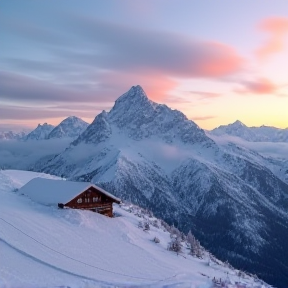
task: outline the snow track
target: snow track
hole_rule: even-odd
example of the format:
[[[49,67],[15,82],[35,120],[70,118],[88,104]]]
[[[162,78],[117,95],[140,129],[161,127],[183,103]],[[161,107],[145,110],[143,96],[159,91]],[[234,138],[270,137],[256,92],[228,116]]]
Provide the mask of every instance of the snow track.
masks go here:
[[[97,281],[96,279],[88,278],[81,275],[76,274],[58,267],[56,266],[43,261],[29,254],[24,251],[17,248],[10,244],[6,241],[0,238],[0,242],[12,249],[16,251],[15,252],[19,253],[26,257],[27,257],[32,260],[39,263],[49,267],[50,268],[54,269],[62,273],[65,273],[74,276],[89,280]],[[6,250],[4,246],[3,251],[4,249]]]
[[[50,252],[59,254],[64,257],[89,267],[94,268],[103,272],[105,272],[134,279],[153,281],[162,281],[167,279],[164,279],[154,279],[141,277],[137,277],[132,275],[129,275],[101,268],[82,261],[76,259],[68,255],[54,249],[42,243],[36,239],[30,236],[4,219],[0,218],[1,221],[18,231],[22,234],[28,237],[32,240],[36,242],[38,244],[50,250]],[[68,274],[90,280],[98,281],[95,279],[89,278],[73,273],[50,264],[39,259],[12,245],[3,239],[0,238],[0,240],[11,248],[24,255],[40,263]],[[166,278],[168,279],[176,276],[176,274],[171,277]]]

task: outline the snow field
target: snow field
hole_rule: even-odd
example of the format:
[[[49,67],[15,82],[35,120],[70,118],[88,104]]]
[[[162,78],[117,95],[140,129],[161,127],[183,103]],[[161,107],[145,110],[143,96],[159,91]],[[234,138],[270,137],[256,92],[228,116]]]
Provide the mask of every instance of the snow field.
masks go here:
[[[134,214],[130,206],[115,206],[116,218],[109,218],[99,214],[83,210],[61,209],[36,203],[14,191],[35,177],[58,178],[47,174],[12,170],[0,171],[0,288],[29,287],[86,287],[190,287],[205,288],[212,287],[212,277],[219,279],[229,278],[230,287],[236,287],[236,282],[240,280],[235,271],[213,262],[209,267],[207,257],[200,259],[192,257],[184,247],[183,252],[179,255],[166,249],[170,238],[169,233],[150,225],[149,231],[138,228],[138,222],[143,219]],[[246,275],[241,281],[244,287],[258,287],[252,278]],[[160,239],[160,243],[156,244],[152,241],[155,236]]]

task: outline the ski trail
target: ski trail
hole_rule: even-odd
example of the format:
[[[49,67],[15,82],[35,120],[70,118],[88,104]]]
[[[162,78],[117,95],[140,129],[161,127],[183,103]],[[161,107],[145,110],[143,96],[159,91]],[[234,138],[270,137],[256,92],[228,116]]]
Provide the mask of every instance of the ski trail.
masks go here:
[[[32,260],[49,267],[63,273],[80,278],[87,280],[93,281],[97,283],[98,284],[104,284],[109,285],[110,283],[98,281],[97,279],[92,278],[78,274],[56,266],[52,264],[46,262],[20,249],[19,249],[5,240],[1,238],[0,237],[0,242],[4,243],[5,245],[24,256],[27,257]]]

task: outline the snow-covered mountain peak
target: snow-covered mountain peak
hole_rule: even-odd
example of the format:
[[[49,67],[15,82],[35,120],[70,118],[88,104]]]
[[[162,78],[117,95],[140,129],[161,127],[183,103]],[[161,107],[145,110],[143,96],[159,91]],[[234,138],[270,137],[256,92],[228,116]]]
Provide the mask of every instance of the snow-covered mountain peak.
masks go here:
[[[36,129],[35,129],[26,136],[25,140],[41,140],[46,139],[49,134],[54,128],[54,126],[47,123],[42,124],[44,125],[38,124],[38,125]]]
[[[62,124],[64,121],[67,122],[75,123],[82,122],[86,122],[84,121],[80,118],[75,116],[70,116],[68,117],[61,122]]]
[[[201,143],[205,142],[214,143],[211,139],[207,137],[204,131],[197,126],[194,122],[190,120],[180,111],[171,109],[165,105],[158,104],[148,99],[143,89],[139,86],[133,86],[129,91],[125,93],[117,99],[114,106],[110,112],[102,111],[94,120],[86,130],[77,140],[73,142],[74,146],[79,144],[80,142],[97,144],[107,140],[113,134],[115,139],[119,133],[124,137],[137,140],[145,139],[155,137],[167,143],[180,142],[188,144]]]
[[[236,120],[234,123],[230,124],[231,126],[238,127],[248,127],[246,125],[239,120]]]
[[[166,143],[171,143],[175,140],[179,140],[185,143],[191,143],[207,141],[213,141],[206,136],[203,130],[198,127],[193,121],[187,119],[185,115],[179,111],[171,109],[165,105],[158,104],[148,99],[148,98],[141,86],[133,86],[129,91],[124,94],[116,101],[114,106],[108,114],[109,122],[128,134],[130,138],[137,140],[154,136],[162,138]]]
[[[129,90],[117,99],[116,103],[129,100],[129,102],[142,99],[143,100],[148,100],[148,98],[145,92],[141,86],[139,85],[135,85],[137,86],[132,86]]]
[[[127,114],[135,114],[133,115],[143,112],[142,114],[137,117],[142,117],[152,112],[156,103],[154,103],[150,100],[148,98],[141,86],[137,85],[138,86],[132,86],[129,91],[128,91],[118,98],[115,102],[115,104],[109,113],[111,117],[115,119],[120,117],[120,115]]]
[[[69,117],[65,119],[57,126],[51,131],[47,137],[48,139],[55,138],[61,138],[66,137],[75,138],[79,136],[88,126],[89,124],[84,121],[81,119],[75,116],[69,116]]]

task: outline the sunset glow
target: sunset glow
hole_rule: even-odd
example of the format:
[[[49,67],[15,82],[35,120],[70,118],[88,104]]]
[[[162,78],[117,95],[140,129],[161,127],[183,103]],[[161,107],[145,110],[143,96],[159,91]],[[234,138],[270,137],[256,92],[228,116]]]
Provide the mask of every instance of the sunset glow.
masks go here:
[[[9,128],[13,126],[33,127],[40,123],[57,124],[67,116],[74,115],[90,122],[103,110],[109,111],[118,97],[134,85],[141,85],[151,100],[181,111],[198,124],[202,129],[210,129],[239,120],[249,126],[267,125],[283,128],[288,128],[288,2],[283,0],[262,0],[233,2],[229,0],[216,1],[176,0],[135,1],[131,0],[115,1],[78,1],[74,0],[52,1],[30,1],[2,0],[0,4],[1,13],[0,22],[1,47],[0,60],[0,126]]]

